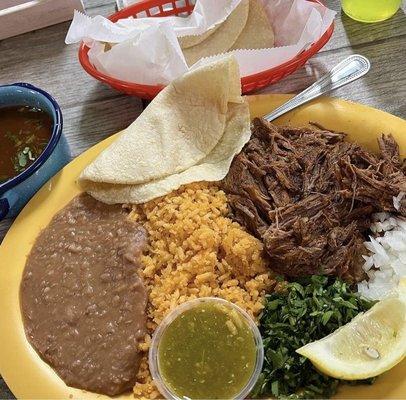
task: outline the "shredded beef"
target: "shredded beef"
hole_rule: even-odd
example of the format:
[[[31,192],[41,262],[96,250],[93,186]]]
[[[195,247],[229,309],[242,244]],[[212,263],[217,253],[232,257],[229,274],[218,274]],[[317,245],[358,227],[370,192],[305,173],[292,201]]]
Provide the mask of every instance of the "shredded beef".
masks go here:
[[[361,255],[366,232],[369,228],[371,214],[380,211],[397,212],[406,216],[406,199],[402,200],[400,210],[394,210],[393,197],[406,190],[405,166],[399,156],[399,149],[394,137],[382,135],[378,140],[380,155],[374,155],[359,145],[345,141],[346,134],[321,129],[277,127],[261,119],[254,119],[252,126],[252,137],[243,150],[234,160],[228,174],[221,184],[228,196],[232,217],[263,242],[271,261],[271,266],[275,271],[292,277],[310,274],[330,274],[339,276],[351,282],[358,281],[363,277]]]

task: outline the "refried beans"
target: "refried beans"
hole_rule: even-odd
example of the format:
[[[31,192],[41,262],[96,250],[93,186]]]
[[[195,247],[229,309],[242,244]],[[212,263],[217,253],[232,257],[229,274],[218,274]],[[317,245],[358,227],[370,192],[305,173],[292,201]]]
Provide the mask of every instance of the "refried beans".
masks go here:
[[[146,232],[143,227],[128,218],[128,214],[121,206],[108,206],[83,193],[74,199],[52,219],[50,223],[39,235],[27,260],[21,284],[21,309],[27,338],[42,358],[54,369],[67,385],[108,395],[116,395],[132,388],[135,383],[141,357],[138,350],[138,342],[143,339],[146,332],[146,315],[147,293],[137,271],[140,266],[139,258],[147,242]]]

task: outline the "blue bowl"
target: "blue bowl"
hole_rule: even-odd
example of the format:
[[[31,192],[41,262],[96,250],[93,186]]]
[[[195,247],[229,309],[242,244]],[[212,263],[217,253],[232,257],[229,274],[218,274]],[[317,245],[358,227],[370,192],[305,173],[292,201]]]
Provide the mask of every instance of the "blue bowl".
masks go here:
[[[7,217],[15,217],[35,193],[54,175],[64,166],[70,161],[70,152],[66,139],[62,134],[63,123],[61,110],[56,101],[46,92],[32,85],[25,83],[16,83],[14,84],[0,86],[0,107],[23,105],[40,108],[51,116],[53,122],[50,140],[42,153],[34,163],[21,173],[10,179],[0,184],[0,220]]]

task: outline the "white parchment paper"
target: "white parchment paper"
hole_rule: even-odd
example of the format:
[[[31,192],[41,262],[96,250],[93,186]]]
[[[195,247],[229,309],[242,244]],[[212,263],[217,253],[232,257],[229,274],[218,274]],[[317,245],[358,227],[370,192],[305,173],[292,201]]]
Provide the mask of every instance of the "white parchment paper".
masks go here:
[[[117,79],[142,84],[166,84],[189,70],[178,42],[177,37],[200,34],[225,20],[241,0],[197,0],[194,11],[189,17],[141,18],[127,18],[114,23],[101,16],[89,17],[76,11],[65,40],[67,44],[83,41],[90,47],[89,59],[98,70]],[[229,53],[234,54],[239,64],[242,76],[253,74],[276,66],[288,61],[321,37],[332,23],[336,12],[317,4],[304,0],[261,0],[275,33],[275,47],[270,49],[250,50],[237,50]],[[221,54],[216,56],[201,59],[192,68],[225,55]],[[105,43],[111,43],[111,48],[106,51]]]

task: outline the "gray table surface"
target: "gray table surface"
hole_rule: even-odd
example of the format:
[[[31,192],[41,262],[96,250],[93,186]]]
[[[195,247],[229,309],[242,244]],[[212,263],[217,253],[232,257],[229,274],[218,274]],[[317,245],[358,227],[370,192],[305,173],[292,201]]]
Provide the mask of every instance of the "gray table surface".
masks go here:
[[[29,82],[50,92],[57,100],[62,108],[64,119],[64,131],[74,157],[103,139],[129,125],[142,112],[142,103],[140,99],[123,95],[96,81],[83,71],[77,60],[77,45],[66,46],[63,41],[70,23],[65,23],[0,41],[0,84],[22,81]],[[365,77],[354,83],[335,92],[334,96],[355,101],[383,110],[406,119],[406,16],[401,10],[390,20],[372,25],[357,23],[341,13],[339,0],[327,0],[326,4],[337,12],[335,31],[329,43],[300,70],[277,84],[262,91],[264,93],[293,93],[301,91],[341,60],[350,54],[357,53],[364,55],[371,60],[372,66],[370,73]],[[108,15],[115,11],[115,2],[111,0],[84,0],[88,15]],[[0,376],[0,399],[13,399],[14,397]],[[12,220],[0,222],[0,241],[4,236]],[[24,374],[23,364],[20,373]]]

